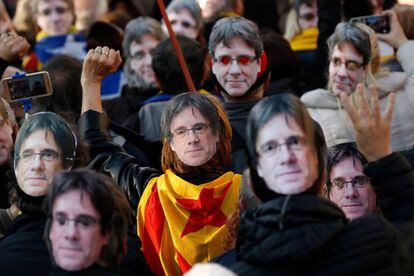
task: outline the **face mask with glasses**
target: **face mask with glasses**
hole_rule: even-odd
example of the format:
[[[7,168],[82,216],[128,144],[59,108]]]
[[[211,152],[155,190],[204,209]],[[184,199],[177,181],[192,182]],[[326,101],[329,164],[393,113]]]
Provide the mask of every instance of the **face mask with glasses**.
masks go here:
[[[246,66],[253,62],[257,60],[257,57],[253,56],[243,55],[238,56],[235,58],[230,57],[230,56],[225,55],[217,58],[214,58],[214,61],[218,63],[223,66],[225,66],[229,65],[234,61],[236,61],[239,66]]]
[[[341,59],[337,58],[333,58],[331,61],[335,67],[339,67],[343,64],[344,64],[346,69],[353,72],[358,70],[359,69],[363,66],[363,63],[359,63],[355,61],[349,60],[347,60],[343,62],[342,63]]]
[[[69,225],[69,222],[73,221],[75,225],[75,227],[78,227],[83,230],[88,230],[98,223],[97,219],[91,216],[87,215],[79,215],[72,219],[68,218],[66,215],[59,213],[52,216],[53,221],[57,227],[64,227]]]
[[[27,150],[22,153],[17,159],[19,159],[23,162],[26,163],[30,161],[34,160],[35,156],[39,154],[40,159],[49,162],[60,160],[62,159],[62,154],[53,150],[49,149],[45,149],[37,153],[31,150]]]
[[[198,123],[193,126],[193,127],[188,129],[186,128],[179,128],[173,131],[170,135],[173,137],[180,139],[182,139],[187,136],[187,133],[192,130],[195,135],[201,135],[205,133],[210,127],[208,124],[202,123]]]
[[[291,136],[286,139],[285,143],[277,143],[279,142],[273,140],[266,143],[260,146],[259,154],[262,156],[272,156],[276,153],[277,153],[279,148],[285,144],[289,151],[290,150],[297,151],[302,150],[302,148],[306,145],[306,141],[304,137],[296,136]]]
[[[367,184],[370,182],[370,178],[365,176],[361,176],[356,176],[350,180],[348,181],[342,178],[335,178],[332,182],[333,186],[337,188],[339,190],[343,189],[348,183],[352,185],[353,188],[362,188]]]

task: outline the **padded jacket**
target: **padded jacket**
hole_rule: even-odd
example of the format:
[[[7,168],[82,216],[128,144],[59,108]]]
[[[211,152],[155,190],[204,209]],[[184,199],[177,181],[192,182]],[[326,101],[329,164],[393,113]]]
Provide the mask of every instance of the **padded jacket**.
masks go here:
[[[371,177],[372,184],[376,190],[378,198],[378,204],[384,216],[374,214],[362,217],[349,222],[342,211],[338,206],[326,199],[312,195],[304,194],[278,197],[242,214],[238,235],[238,241],[236,251],[238,262],[231,266],[232,270],[241,275],[396,275],[393,259],[401,229],[414,217],[414,174],[409,163],[398,153],[394,153],[375,162],[369,163],[364,170],[365,174]]]

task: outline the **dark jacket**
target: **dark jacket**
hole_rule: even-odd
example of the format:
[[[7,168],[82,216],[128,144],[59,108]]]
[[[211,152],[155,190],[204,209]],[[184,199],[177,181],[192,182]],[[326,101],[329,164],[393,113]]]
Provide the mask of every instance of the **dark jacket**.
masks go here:
[[[121,272],[108,269],[99,265],[96,264],[84,269],[77,271],[66,271],[59,268],[54,268],[49,274],[49,276],[64,276],[68,275],[87,276],[109,276],[126,275],[122,273]]]
[[[47,248],[43,239],[43,232],[45,224],[45,217],[38,217],[21,214],[13,221],[8,234],[0,240],[0,275],[48,275],[51,265]]]
[[[340,208],[333,203],[323,198],[307,194],[278,197],[242,214],[240,225],[238,230],[237,257],[238,262],[230,268],[240,275],[376,275],[396,275],[393,260],[401,227],[407,224],[414,216],[414,174],[408,162],[398,153],[394,153],[375,162],[369,163],[365,168],[364,173],[371,177],[371,182],[377,191],[378,200],[383,216],[372,214],[349,222]]]
[[[253,107],[258,101],[253,101],[249,102],[224,102],[224,107],[228,115],[228,117],[232,127],[232,131],[233,131],[231,144],[232,148],[231,152],[231,156],[233,171],[236,173],[242,174],[247,167],[247,162],[245,154],[246,142],[246,128],[248,115],[250,111]]]
[[[136,158],[128,154],[117,144],[113,142],[111,137],[105,129],[107,125],[106,118],[103,114],[93,111],[89,111],[82,115],[79,121],[79,126],[81,138],[89,144],[91,159],[93,160],[88,167],[101,172],[109,174],[113,177],[116,183],[120,185],[128,199],[135,217],[139,200],[149,180],[157,176],[161,175],[161,171],[148,167],[144,167],[137,162]]]

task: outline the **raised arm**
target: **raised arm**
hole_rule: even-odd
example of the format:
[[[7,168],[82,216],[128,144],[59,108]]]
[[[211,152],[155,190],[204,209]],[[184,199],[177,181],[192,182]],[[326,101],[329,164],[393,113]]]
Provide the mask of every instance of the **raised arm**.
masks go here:
[[[134,212],[136,211],[139,200],[148,181],[154,176],[160,175],[155,169],[141,167],[135,158],[127,154],[122,147],[113,142],[107,130],[107,118],[102,112],[102,107],[100,95],[101,82],[103,78],[116,70],[121,62],[120,53],[106,47],[98,47],[88,52],[84,61],[81,82],[83,90],[82,109],[82,114],[79,123],[81,138],[90,145],[92,162],[88,167],[103,173],[109,174],[122,189],[128,198]]]
[[[101,47],[99,46],[94,49],[89,50],[84,60],[81,81],[83,91],[82,106],[82,114],[89,110],[93,110],[102,113],[101,91],[101,83],[104,78],[117,70],[122,61],[119,51],[116,51],[107,47]]]

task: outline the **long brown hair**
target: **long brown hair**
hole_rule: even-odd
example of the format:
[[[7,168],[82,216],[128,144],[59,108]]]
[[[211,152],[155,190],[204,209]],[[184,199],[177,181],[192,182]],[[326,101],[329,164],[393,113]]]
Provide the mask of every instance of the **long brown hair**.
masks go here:
[[[168,102],[164,109],[161,121],[161,128],[163,136],[163,145],[161,161],[164,173],[168,169],[178,174],[197,174],[205,172],[213,172],[222,173],[230,162],[231,145],[232,129],[226,113],[220,102],[216,97],[209,95],[205,95],[197,93],[185,93],[179,95]],[[188,107],[198,110],[203,117],[208,120],[211,125],[214,134],[219,133],[219,143],[216,154],[206,163],[196,167],[188,166],[182,162],[171,148],[170,144],[171,140],[170,126],[174,117]]]

